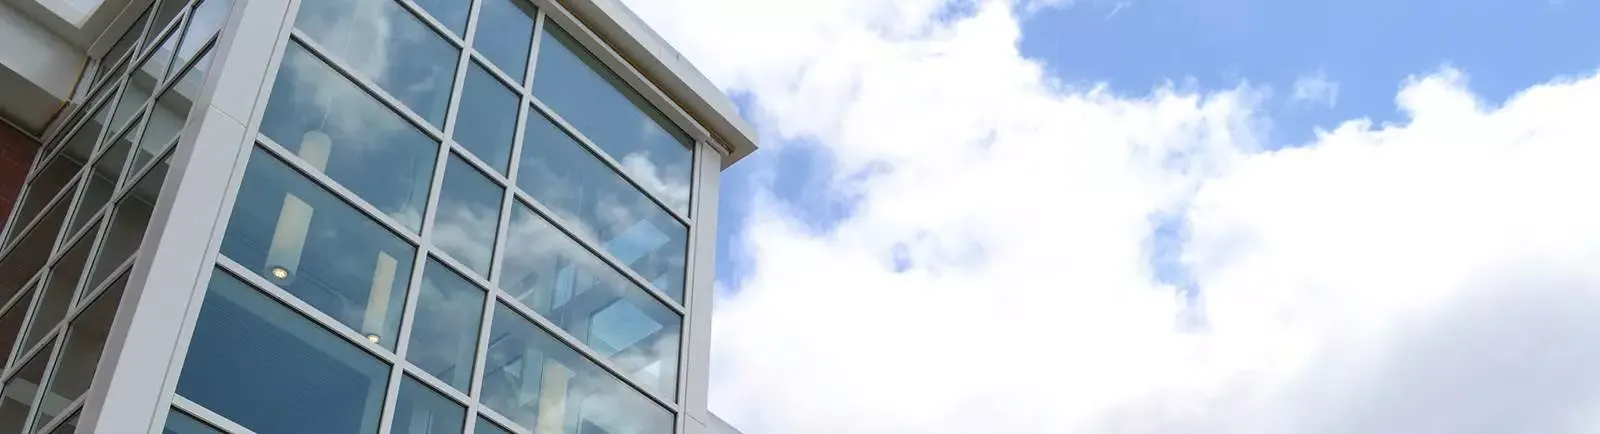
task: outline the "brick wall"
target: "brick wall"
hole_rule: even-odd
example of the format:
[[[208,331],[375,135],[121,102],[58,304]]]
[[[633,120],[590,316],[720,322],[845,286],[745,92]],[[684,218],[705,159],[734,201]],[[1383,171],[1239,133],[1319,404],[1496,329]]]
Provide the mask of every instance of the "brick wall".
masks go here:
[[[26,177],[28,168],[39,146],[35,141],[4,122],[0,122],[0,224],[8,216],[17,197],[22,184]]]

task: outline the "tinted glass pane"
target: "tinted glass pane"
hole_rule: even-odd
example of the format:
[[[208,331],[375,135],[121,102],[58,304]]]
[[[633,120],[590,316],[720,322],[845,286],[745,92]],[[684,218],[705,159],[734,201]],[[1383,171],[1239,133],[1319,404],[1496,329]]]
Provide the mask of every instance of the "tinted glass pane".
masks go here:
[[[387,348],[393,348],[415,249],[373,220],[288,167],[278,159],[257,148],[251,157],[230,219],[221,250],[224,255],[253,270],[302,300]]]
[[[23,193],[22,203],[15,216],[8,239],[13,240],[20,236],[24,227],[48,204],[64,191],[70,195],[72,190],[67,186],[79,172],[88,157],[87,149],[82,156],[74,155],[70,144],[67,152],[61,152],[52,157],[35,176],[36,177]],[[85,133],[80,129],[80,134]]]
[[[440,249],[482,276],[488,276],[500,211],[503,189],[459,157],[452,156],[447,166],[432,237]]]
[[[90,287],[96,286],[131,257],[141,246],[145,231],[148,227],[150,217],[166,176],[168,162],[164,160],[143,176],[117,204],[109,222],[109,227],[91,266],[91,279],[87,282]]]
[[[100,156],[96,162],[88,180],[89,184],[85,189],[78,208],[74,214],[68,233],[73,233],[104,207],[110,200],[114,189],[123,171],[129,152],[133,146],[132,142],[125,140],[118,140],[109,150]]]
[[[543,115],[530,114],[525,133],[517,184],[553,212],[581,236],[596,243],[617,259],[626,264],[654,286],[677,300],[682,301],[688,234],[687,228],[596,158]]]
[[[49,434],[73,434],[76,430],[76,425],[79,415],[75,413],[61,424],[56,426]]]
[[[180,38],[177,33],[178,27],[173,26],[167,28],[161,36],[160,45],[133,75],[136,84],[147,80],[150,84],[146,89],[156,89],[160,82],[170,75],[170,68],[173,67],[172,62]]]
[[[129,52],[135,42],[139,41],[144,31],[148,24],[148,10],[135,20],[135,24],[124,33],[107,53],[104,59],[110,62],[116,61]]]
[[[415,3],[441,24],[458,36],[463,36],[469,10],[470,0],[415,0]]]
[[[406,356],[408,360],[430,374],[461,391],[469,390],[482,313],[485,292],[437,261],[430,260],[424,271]]]
[[[547,222],[525,206],[519,206],[513,213],[507,244],[512,250],[507,252],[501,285],[507,292],[579,339],[622,371],[661,396],[675,396],[681,317]]]
[[[23,340],[22,351],[31,348],[56,327],[65,316],[74,297],[74,291],[78,284],[93,241],[93,237],[83,237],[78,240],[52,267],[38,306],[30,317],[28,329]]]
[[[456,48],[393,0],[309,0],[302,2],[295,25],[359,74],[371,80],[419,115],[438,126],[442,126],[459,52]],[[340,104],[335,97],[333,102],[320,102],[324,104]]]
[[[0,316],[0,364],[3,364],[11,358],[15,342],[18,338],[34,297],[37,293],[31,286],[23,296]]]
[[[54,368],[47,388],[46,403],[70,403],[82,396],[89,387],[96,373],[96,366],[100,358],[121,298],[123,289],[120,285],[109,288],[92,302],[72,323],[66,342]],[[59,405],[42,405],[35,423],[37,427],[56,417],[63,408]]]
[[[474,44],[475,48],[509,76],[520,83],[524,78],[534,30],[535,9],[525,0],[482,0],[482,4]]]
[[[8,299],[17,293],[44,265],[49,257],[59,229],[65,217],[66,201],[62,199],[45,212],[43,219],[18,241],[16,245],[0,262],[0,299]]]
[[[401,384],[396,402],[391,432],[409,434],[441,434],[462,433],[465,419],[463,407],[407,375]]]
[[[185,124],[204,79],[203,67],[195,67],[187,70],[174,85],[164,92],[156,101],[150,112],[132,164],[135,173],[149,163],[155,156],[160,155],[174,143]],[[199,64],[205,66],[209,65],[211,54],[207,53]]]
[[[38,395],[39,390],[37,386],[43,378],[45,368],[52,348],[47,346],[26,362],[16,376],[6,383],[0,394],[0,432],[13,433],[22,432],[34,400]]]
[[[670,413],[579,355],[503,304],[498,304],[494,315],[482,386],[483,403],[527,429],[540,428],[540,432],[557,432],[549,429],[559,427],[559,433],[584,434],[596,432],[646,434],[672,433],[673,425]]]
[[[263,133],[400,223],[413,230],[419,230],[438,147],[435,141],[296,44],[289,44],[261,126]]]
[[[173,62],[175,68],[180,68],[194,58],[212,36],[218,33],[222,25],[226,22],[233,0],[203,0],[196,7],[192,13],[187,24],[188,28],[178,47],[177,57]]]
[[[480,417],[477,422],[474,433],[478,434],[511,434],[510,432],[486,419]]]
[[[176,409],[172,409],[168,414],[162,434],[223,434],[222,432]]]
[[[691,139],[669,121],[616,75],[590,54],[568,34],[554,25],[545,25],[532,90],[537,97],[623,166],[628,174],[665,203],[680,212],[686,213],[689,197],[691,170]]]
[[[516,126],[518,99],[509,89],[474,61],[468,70],[456,127],[453,134],[453,139],[500,173],[506,173]]]
[[[177,387],[177,393],[259,434],[318,434],[376,433],[389,369],[378,359],[221,270],[215,270],[204,300]]]

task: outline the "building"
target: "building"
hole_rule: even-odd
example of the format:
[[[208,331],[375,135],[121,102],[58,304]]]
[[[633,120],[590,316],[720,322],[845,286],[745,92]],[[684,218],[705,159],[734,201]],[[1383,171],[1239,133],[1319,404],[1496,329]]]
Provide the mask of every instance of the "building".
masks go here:
[[[727,99],[616,0],[9,0],[0,3],[0,114],[16,131],[0,132],[0,188],[19,189],[0,240],[0,351],[5,352],[0,405],[0,433],[404,433],[727,434],[733,430],[706,409],[718,173],[755,149],[754,137]]]

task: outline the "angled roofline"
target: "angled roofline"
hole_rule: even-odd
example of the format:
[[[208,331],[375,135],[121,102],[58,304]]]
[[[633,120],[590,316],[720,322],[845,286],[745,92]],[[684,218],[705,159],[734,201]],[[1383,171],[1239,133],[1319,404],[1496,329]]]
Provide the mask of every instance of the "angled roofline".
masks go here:
[[[754,130],[740,115],[732,100],[641,19],[618,0],[556,0],[597,34],[695,119],[705,125],[727,153],[721,165],[726,168],[757,149],[757,136]]]

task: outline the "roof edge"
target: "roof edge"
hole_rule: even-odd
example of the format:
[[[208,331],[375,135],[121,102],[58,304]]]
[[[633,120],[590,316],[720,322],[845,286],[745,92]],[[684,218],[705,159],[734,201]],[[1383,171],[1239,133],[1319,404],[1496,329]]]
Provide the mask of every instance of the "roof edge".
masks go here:
[[[617,0],[557,0],[644,74],[692,117],[706,126],[717,141],[721,142],[728,152],[721,165],[725,168],[757,150],[757,136],[753,129],[740,115],[732,100],[640,18]]]

